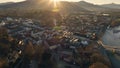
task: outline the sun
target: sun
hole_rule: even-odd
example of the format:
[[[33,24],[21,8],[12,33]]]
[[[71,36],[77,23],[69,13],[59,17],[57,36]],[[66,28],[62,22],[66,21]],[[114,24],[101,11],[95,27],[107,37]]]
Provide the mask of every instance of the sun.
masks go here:
[[[59,2],[61,0],[51,0],[54,2]]]
[[[51,0],[51,1],[53,4],[53,12],[58,12],[59,10],[59,8],[58,8],[60,0]]]
[[[52,0],[53,4],[54,4],[54,8],[59,7],[57,5],[59,2],[59,0]]]
[[[57,4],[61,1],[59,0],[50,0],[51,3],[53,3],[54,7],[57,7]]]

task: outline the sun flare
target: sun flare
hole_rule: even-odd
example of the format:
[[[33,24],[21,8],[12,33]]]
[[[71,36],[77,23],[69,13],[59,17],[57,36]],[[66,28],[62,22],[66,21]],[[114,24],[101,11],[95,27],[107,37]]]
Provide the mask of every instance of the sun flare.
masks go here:
[[[55,2],[59,2],[61,0],[52,0]]]
[[[59,11],[58,7],[60,0],[51,0],[51,1],[53,4],[53,12],[58,12]]]
[[[54,5],[54,8],[56,8],[59,1],[60,0],[52,0]]]

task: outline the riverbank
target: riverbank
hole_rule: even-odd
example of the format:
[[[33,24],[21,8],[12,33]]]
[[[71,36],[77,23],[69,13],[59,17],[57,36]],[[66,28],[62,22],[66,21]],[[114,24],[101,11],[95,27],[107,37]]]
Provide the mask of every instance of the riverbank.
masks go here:
[[[105,45],[100,41],[98,41],[99,45],[100,43],[103,48],[104,46],[103,50],[104,48],[104,52],[111,63],[112,67],[113,68],[120,68],[120,55],[118,55],[116,50],[115,49],[111,47],[110,49],[110,47],[106,47],[106,45]]]
[[[119,32],[115,33],[113,32],[116,30],[120,30],[120,27],[112,29],[107,29],[103,36],[102,35],[101,40],[104,44],[105,45],[109,46],[110,47],[116,48],[120,48],[119,43],[120,45],[120,33]]]
[[[107,53],[112,64],[112,67],[115,68],[120,68],[120,58],[116,57],[118,56],[117,54],[113,54],[113,52],[109,51],[107,51]],[[119,56],[119,57],[120,57],[120,56]]]

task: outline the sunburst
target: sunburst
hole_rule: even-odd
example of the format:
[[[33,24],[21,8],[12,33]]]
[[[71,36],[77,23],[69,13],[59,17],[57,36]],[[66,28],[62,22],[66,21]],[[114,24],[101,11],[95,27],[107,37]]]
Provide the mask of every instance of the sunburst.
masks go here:
[[[55,12],[58,12],[59,10],[58,6],[60,1],[61,0],[51,0],[51,1],[53,4],[53,10],[51,11]]]

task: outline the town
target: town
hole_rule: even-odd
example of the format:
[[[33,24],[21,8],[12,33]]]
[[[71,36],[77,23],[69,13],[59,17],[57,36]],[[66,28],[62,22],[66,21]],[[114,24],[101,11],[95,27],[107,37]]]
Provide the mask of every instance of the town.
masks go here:
[[[58,19],[53,18],[53,23],[55,23],[55,26],[53,27],[47,27],[43,25],[41,20],[32,19],[24,18],[17,18],[7,17],[1,18],[0,29],[0,38],[1,50],[0,56],[4,59],[0,59],[3,63],[1,61],[1,66],[0,68],[112,68],[112,64],[107,55],[106,50],[102,45],[97,42],[102,39],[101,38],[103,34],[109,25],[111,24],[112,18],[109,14],[70,14],[70,15],[63,17],[60,24],[57,24]],[[9,45],[9,46],[6,45],[10,44]],[[6,42],[1,42],[4,41]]]

